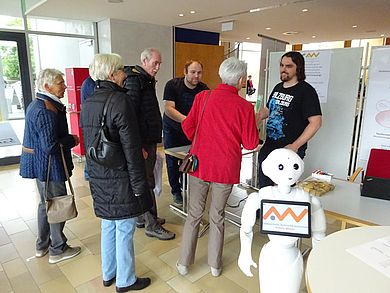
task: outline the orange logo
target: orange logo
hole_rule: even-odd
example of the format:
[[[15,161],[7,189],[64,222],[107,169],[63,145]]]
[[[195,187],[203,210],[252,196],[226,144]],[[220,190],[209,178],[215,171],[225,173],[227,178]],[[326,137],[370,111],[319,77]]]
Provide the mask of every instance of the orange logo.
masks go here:
[[[315,52],[311,53],[303,53],[302,55],[307,58],[317,58],[320,54],[320,52],[314,53]]]
[[[272,213],[281,221],[285,218],[290,214],[294,219],[297,223],[298,222],[308,213],[308,209],[305,209],[298,215],[297,216],[291,208],[287,208],[282,214],[279,214],[279,213],[275,207],[271,207],[263,217],[264,220],[266,220]]]

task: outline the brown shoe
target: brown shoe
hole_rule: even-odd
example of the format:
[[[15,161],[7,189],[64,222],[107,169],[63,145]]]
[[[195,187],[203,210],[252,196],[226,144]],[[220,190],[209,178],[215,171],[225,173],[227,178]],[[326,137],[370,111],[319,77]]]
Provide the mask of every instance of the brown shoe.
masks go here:
[[[171,232],[167,230],[161,226],[159,226],[159,227],[153,230],[149,230],[145,229],[145,232],[146,236],[150,237],[154,237],[159,239],[160,240],[170,240],[175,238],[175,233]]]
[[[50,255],[49,258],[49,262],[50,264],[54,264],[60,262],[74,257],[78,255],[81,251],[81,247],[75,246],[77,247],[69,247],[62,253],[58,255]]]

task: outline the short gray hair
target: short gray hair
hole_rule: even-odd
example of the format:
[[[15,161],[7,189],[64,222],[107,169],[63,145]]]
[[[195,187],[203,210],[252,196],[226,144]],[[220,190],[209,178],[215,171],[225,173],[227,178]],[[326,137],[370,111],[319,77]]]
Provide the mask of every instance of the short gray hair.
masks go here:
[[[45,85],[46,84],[51,87],[54,83],[55,79],[57,79],[59,77],[63,77],[64,75],[65,74],[56,69],[48,68],[45,69],[41,70],[38,75],[38,77],[36,81],[36,86],[38,90],[38,91],[42,91],[46,92]]]
[[[96,54],[93,60],[90,65],[89,72],[90,76],[94,81],[101,80],[109,80],[110,75],[119,70],[124,68],[124,65],[122,57],[120,55],[112,53],[113,54]]]
[[[239,79],[246,76],[247,72],[247,64],[243,61],[241,61],[234,57],[230,57],[222,62],[219,69],[219,75],[222,81],[222,83],[227,84],[233,86],[237,86]]]
[[[146,58],[146,60],[150,60],[152,56],[153,53],[156,53],[160,55],[161,57],[161,53],[155,48],[148,48],[144,50],[141,54],[140,58],[141,64]]]

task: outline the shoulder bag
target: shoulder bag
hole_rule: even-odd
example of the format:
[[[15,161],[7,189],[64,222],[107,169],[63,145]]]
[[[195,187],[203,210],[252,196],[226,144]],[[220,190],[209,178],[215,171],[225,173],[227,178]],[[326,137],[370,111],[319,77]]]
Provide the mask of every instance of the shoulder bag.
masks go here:
[[[126,168],[127,162],[123,150],[121,142],[113,142],[108,139],[105,133],[106,123],[106,118],[108,106],[111,99],[114,94],[115,93],[111,93],[104,106],[103,111],[100,128],[97,135],[90,146],[87,151],[87,155],[89,159],[107,168],[114,169],[123,170]]]
[[[211,89],[208,93],[203,106],[201,116],[197,124],[197,125],[192,143],[188,152],[185,157],[182,161],[181,165],[179,167],[179,171],[183,173],[188,173],[193,172],[197,169],[198,165],[198,159],[195,154],[191,154],[191,150],[192,150],[195,144],[198,130],[200,123],[202,119],[206,104],[209,97],[211,93]]]
[[[47,195],[48,194],[49,180],[51,165],[51,154],[49,157],[47,177],[45,188],[46,211],[47,215],[48,222],[52,224],[64,222],[73,218],[77,217],[78,213],[75,202],[74,195],[74,191],[70,180],[66,162],[64,157],[63,148],[60,144],[61,155],[66,177],[71,191],[71,195],[66,195],[56,196],[49,199]]]

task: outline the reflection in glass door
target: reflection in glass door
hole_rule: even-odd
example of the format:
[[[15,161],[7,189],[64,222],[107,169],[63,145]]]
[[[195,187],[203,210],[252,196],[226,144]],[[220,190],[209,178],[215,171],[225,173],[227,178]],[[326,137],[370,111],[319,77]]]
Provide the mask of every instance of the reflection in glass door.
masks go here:
[[[21,152],[21,145],[23,137],[24,125],[24,116],[27,105],[31,102],[31,87],[28,72],[27,51],[25,37],[24,33],[18,33],[0,32],[0,125],[0,165],[4,165],[18,163]]]

